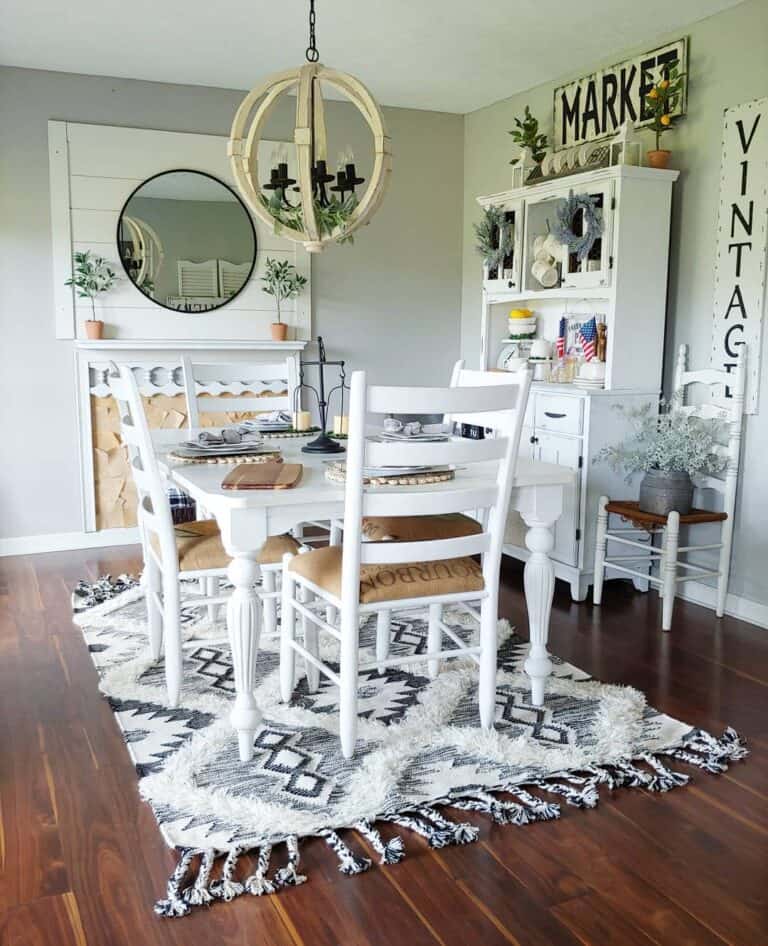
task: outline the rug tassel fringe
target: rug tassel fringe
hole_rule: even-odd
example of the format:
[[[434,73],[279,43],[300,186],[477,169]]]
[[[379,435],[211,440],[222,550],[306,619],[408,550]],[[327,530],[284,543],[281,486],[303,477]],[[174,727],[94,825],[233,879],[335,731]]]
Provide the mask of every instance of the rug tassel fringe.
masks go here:
[[[413,831],[426,839],[431,848],[440,848],[456,844],[466,844],[476,840],[478,835],[478,829],[468,823],[457,823],[449,821],[432,807],[422,806],[400,814],[388,816],[387,820]]]
[[[371,867],[371,860],[363,856],[357,856],[335,831],[329,830],[322,835],[327,844],[336,854],[339,859],[339,871],[344,874],[351,875],[363,873]]]
[[[591,809],[597,806],[599,799],[598,786],[601,780],[596,775],[590,778],[572,777],[559,782],[549,782],[545,780],[535,783],[537,787],[547,792],[562,796],[567,804],[580,809]]]
[[[247,878],[244,882],[244,886],[247,892],[255,896],[259,896],[274,893],[276,888],[274,884],[266,878],[269,868],[272,849],[272,845],[264,845],[259,850],[256,871]]]
[[[380,857],[380,864],[395,864],[400,862],[405,855],[405,848],[402,838],[396,836],[385,843],[380,833],[369,821],[363,820],[354,825],[354,829],[366,838]]]
[[[244,893],[244,885],[233,879],[238,859],[243,852],[243,848],[235,847],[228,852],[222,869],[221,878],[211,883],[210,892],[214,898],[229,902]]]
[[[154,910],[157,915],[163,917],[179,917],[187,915],[190,911],[190,907],[181,897],[181,882],[185,878],[190,864],[196,853],[194,848],[181,849],[179,860],[167,884],[167,898],[157,901],[154,906]]]
[[[185,889],[180,896],[189,907],[210,904],[214,898],[208,886],[210,876],[215,860],[215,850],[209,849],[202,852],[197,877],[193,884]]]
[[[306,882],[307,878],[304,874],[299,874],[297,869],[299,864],[300,858],[298,843],[298,838],[295,836],[290,836],[286,838],[286,845],[288,853],[288,860],[286,865],[278,870],[274,876],[273,883],[276,890],[288,886],[298,886]]]
[[[446,818],[433,807],[423,807],[416,810],[418,814],[433,822],[437,827],[448,839],[447,844],[466,844],[475,842],[479,835],[479,829],[467,822],[453,822]]]

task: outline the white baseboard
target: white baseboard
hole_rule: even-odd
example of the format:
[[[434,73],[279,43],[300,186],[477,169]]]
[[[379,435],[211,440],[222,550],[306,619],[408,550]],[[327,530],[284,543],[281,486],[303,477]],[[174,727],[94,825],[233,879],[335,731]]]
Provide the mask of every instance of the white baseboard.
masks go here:
[[[134,528],[110,529],[91,533],[83,532],[58,533],[0,539],[0,556],[8,556],[84,549],[136,544],[140,542],[138,529]]]
[[[728,615],[764,628],[768,629],[768,605],[729,593],[726,599],[725,611]],[[678,590],[678,597],[714,610],[716,602],[716,588],[694,581],[685,583],[683,587]]]

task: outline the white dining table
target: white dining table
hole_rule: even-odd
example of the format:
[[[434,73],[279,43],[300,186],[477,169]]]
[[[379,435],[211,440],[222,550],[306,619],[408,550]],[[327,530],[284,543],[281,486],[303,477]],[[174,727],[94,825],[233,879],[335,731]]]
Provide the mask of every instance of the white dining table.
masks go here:
[[[254,736],[262,719],[254,694],[261,621],[261,607],[256,586],[259,575],[257,559],[260,548],[269,536],[283,534],[308,521],[343,519],[344,485],[326,479],[328,456],[301,453],[302,440],[274,440],[274,446],[281,451],[285,463],[303,463],[302,481],[292,489],[234,491],[221,488],[223,478],[235,464],[175,463],[167,456],[168,446],[158,446],[160,464],[166,477],[216,518],[225,549],[232,559],[227,574],[234,588],[227,605],[227,623],[232,655],[236,694],[231,719],[238,736],[240,756],[244,762],[252,758]],[[547,650],[550,615],[554,589],[554,571],[549,555],[554,543],[553,528],[562,511],[564,490],[573,483],[575,472],[563,466],[520,459],[513,484],[510,507],[518,512],[527,526],[526,545],[530,553],[524,568],[524,588],[528,618],[530,645],[524,668],[530,680],[532,704],[543,705],[546,680],[553,668]],[[495,480],[496,465],[491,463],[457,470],[454,480],[414,488],[427,492],[486,485]]]

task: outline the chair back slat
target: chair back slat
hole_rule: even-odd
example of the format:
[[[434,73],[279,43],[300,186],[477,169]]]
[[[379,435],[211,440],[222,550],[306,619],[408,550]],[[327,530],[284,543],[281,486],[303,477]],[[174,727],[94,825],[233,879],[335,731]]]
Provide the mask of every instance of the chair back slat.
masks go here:
[[[273,396],[212,396],[204,394],[196,399],[199,413],[259,413],[277,410],[289,410],[287,395]]]
[[[424,465],[440,465],[503,459],[508,446],[506,437],[476,441],[461,439],[441,443],[389,441],[380,443],[367,441],[365,449],[365,464],[373,466]]]
[[[460,412],[476,414],[516,409],[520,400],[520,388],[509,381],[512,375],[507,372],[505,385],[448,388],[430,387],[392,387],[372,386],[367,389],[367,410],[374,414],[452,414]]]
[[[713,452],[726,461],[721,473],[693,478],[698,488],[712,489],[723,495],[723,510],[731,520],[735,511],[736,497],[743,425],[747,351],[746,346],[741,345],[735,371],[731,373],[715,369],[692,371],[687,370],[687,345],[681,345],[678,350],[674,380],[674,394],[681,402],[680,409],[692,416],[723,421],[727,426],[727,443],[713,447]],[[699,385],[710,387],[710,400],[686,404],[689,389]]]
[[[490,543],[490,536],[486,533],[438,540],[405,542],[397,541],[365,542],[361,549],[361,564],[390,564],[449,559],[482,554],[488,550]]]
[[[456,497],[452,490],[446,488],[446,484],[436,484],[444,488],[438,490],[428,485],[407,490],[400,486],[376,488],[364,493],[362,499],[362,516],[375,516],[442,515],[455,511],[461,507],[461,511],[488,508],[493,502],[497,493],[496,487],[461,488],[460,497]]]
[[[478,385],[493,386],[504,386],[509,384],[510,373],[503,371],[483,371],[464,368],[464,363],[462,359],[455,364],[452,374],[451,387],[465,387]],[[488,412],[483,414],[460,412],[447,413],[444,418],[445,424],[466,424],[478,426],[495,431],[503,430],[508,420],[508,411]]]
[[[183,373],[187,405],[188,428],[193,429],[201,426],[200,414],[221,413],[257,413],[278,410],[292,411],[294,392],[297,384],[295,362],[291,357],[279,362],[265,363],[195,363],[187,355],[180,357]]]

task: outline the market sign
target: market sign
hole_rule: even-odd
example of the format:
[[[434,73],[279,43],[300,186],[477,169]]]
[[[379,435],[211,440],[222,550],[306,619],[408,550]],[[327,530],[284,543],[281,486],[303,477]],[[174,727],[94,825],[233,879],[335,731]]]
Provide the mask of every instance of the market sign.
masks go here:
[[[615,135],[624,123],[630,121],[636,128],[651,123],[652,117],[645,107],[645,96],[665,69],[677,64],[680,72],[686,72],[687,40],[683,38],[555,89],[554,96],[554,150],[560,149]],[[681,95],[671,115],[685,114],[685,95]]]
[[[711,367],[732,372],[742,351],[747,351],[747,367],[745,413],[754,414],[758,411],[762,330],[766,285],[766,255],[768,248],[768,97],[732,107],[725,111],[716,245],[713,328]]]

